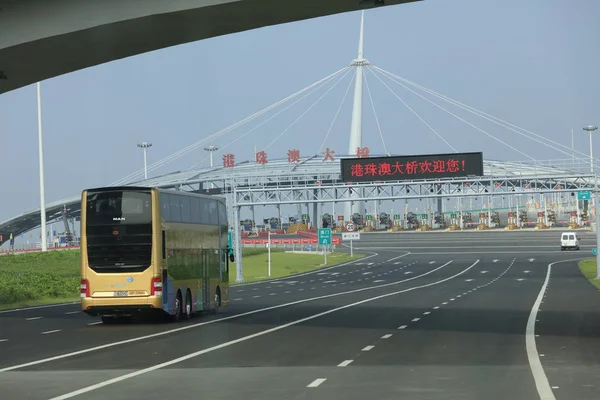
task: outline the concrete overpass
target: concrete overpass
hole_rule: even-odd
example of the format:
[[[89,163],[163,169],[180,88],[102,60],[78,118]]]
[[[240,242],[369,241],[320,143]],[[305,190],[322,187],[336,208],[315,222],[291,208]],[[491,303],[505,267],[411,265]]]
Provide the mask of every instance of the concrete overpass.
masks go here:
[[[414,2],[419,0],[179,0],[175,1],[147,0],[126,1],[120,0],[85,1],[77,0],[0,0],[0,94],[40,81],[88,67],[163,48],[213,37],[257,28],[368,8]]]

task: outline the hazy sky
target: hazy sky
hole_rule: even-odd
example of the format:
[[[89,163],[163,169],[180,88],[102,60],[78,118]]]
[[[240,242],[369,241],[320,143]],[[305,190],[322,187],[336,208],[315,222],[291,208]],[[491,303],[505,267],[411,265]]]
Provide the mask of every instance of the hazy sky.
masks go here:
[[[48,202],[79,194],[83,188],[106,185],[142,167],[143,159],[136,142],[151,141],[149,163],[162,158],[338,70],[356,57],[360,13],[350,13],[250,31],[174,47],[114,62],[51,79],[42,83],[46,196]],[[600,13],[598,0],[514,0],[492,1],[470,0],[427,0],[423,2],[371,10],[365,14],[365,55],[373,64],[488,113],[570,146],[571,128],[575,129],[577,150],[590,151],[581,126],[600,123],[599,105],[600,85],[598,74],[600,39],[597,17]],[[36,103],[35,84],[0,96],[0,159],[3,165],[0,222],[39,205]],[[451,150],[401,104],[371,73],[367,75],[385,141],[390,153],[415,154],[447,152]],[[526,160],[524,156],[508,148],[389,81],[389,86],[459,151],[483,151],[485,159]],[[350,80],[349,75],[268,150],[269,158],[283,158],[289,148],[298,148],[305,154],[317,152]],[[239,160],[252,158],[254,145],[260,150],[318,99],[317,93],[227,148]],[[470,122],[537,159],[570,158],[436,100]],[[341,153],[347,153],[351,103],[349,96],[325,145]],[[368,98],[365,92],[363,142],[374,152],[384,151]],[[157,174],[186,169],[206,157],[206,152],[200,149],[152,173]],[[212,144],[223,147],[254,125],[245,126],[220,138]],[[215,154],[218,163],[222,153]]]

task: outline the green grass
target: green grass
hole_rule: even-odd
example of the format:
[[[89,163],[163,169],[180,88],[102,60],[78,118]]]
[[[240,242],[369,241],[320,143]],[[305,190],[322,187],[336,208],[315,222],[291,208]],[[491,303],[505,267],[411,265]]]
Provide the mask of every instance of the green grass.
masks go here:
[[[79,297],[80,271],[79,264],[80,250],[66,250],[64,251],[52,251],[44,253],[11,254],[0,256],[0,309],[12,308],[72,301],[77,301]]]
[[[244,249],[243,268],[243,273],[245,282],[252,282],[267,279],[279,278],[310,271],[320,268],[331,266],[363,257],[364,256],[355,254],[352,258],[349,254],[343,253],[331,253],[327,255],[327,265],[323,265],[324,261],[324,255],[300,253],[287,253],[280,249],[273,249],[271,253],[271,277],[268,276],[268,258],[267,249]],[[230,267],[230,283],[234,284],[236,277],[235,264]]]
[[[79,300],[80,269],[80,250],[65,250],[0,256],[0,309],[6,309],[69,302]],[[286,253],[279,249],[272,249],[272,271],[271,278],[278,278],[308,271],[323,267],[330,266],[362,257],[356,254],[352,259],[348,254],[342,253],[329,254],[327,258],[327,265],[323,266],[323,255]],[[267,249],[263,248],[258,249],[244,248],[243,253],[244,278],[248,282],[267,279]],[[230,268],[230,283],[234,283],[236,278],[235,263]]]
[[[596,258],[591,258],[589,259],[583,260],[578,263],[580,269],[583,274],[594,286],[600,290],[600,279],[596,279],[597,273]]]

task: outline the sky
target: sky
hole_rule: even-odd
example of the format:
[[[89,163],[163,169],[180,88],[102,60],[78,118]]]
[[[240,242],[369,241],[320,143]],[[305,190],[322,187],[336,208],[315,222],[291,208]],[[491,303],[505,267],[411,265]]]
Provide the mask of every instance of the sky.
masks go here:
[[[337,71],[356,58],[360,11],[253,30],[181,45],[93,67],[42,82],[45,183],[47,202],[78,195],[84,188],[107,185],[143,167],[143,154],[136,144],[144,140],[153,143],[147,154],[151,164]],[[590,148],[582,126],[600,124],[598,66],[600,62],[600,34],[596,16],[600,14],[600,2],[593,0],[514,0],[492,1],[468,0],[428,0],[417,3],[369,10],[365,14],[365,57],[374,65],[454,99],[570,147],[573,127],[576,149],[587,154]],[[0,95],[0,159],[3,166],[0,222],[39,206],[36,88],[32,85]],[[309,97],[236,142],[231,142],[256,125],[256,120],[210,143],[225,149],[214,154],[218,163],[223,153],[233,153],[238,161],[253,158],[253,151],[265,148],[278,134],[282,136],[267,150],[269,158],[285,158],[288,149],[296,148],[306,155],[318,152],[350,80],[350,73],[292,127],[286,130],[325,90]],[[389,153],[404,154],[451,153],[451,149],[420,121],[371,72],[366,75],[385,144]],[[387,85],[458,151],[482,151],[486,159],[517,161],[529,159],[397,85],[386,80]],[[469,122],[537,160],[566,159],[571,157],[429,97]],[[352,89],[324,145],[344,155],[348,151]],[[383,153],[384,148],[365,87],[363,127],[363,143],[374,153]],[[187,169],[195,164],[208,165],[203,147],[157,170],[149,176]],[[600,142],[593,144],[598,155]]]

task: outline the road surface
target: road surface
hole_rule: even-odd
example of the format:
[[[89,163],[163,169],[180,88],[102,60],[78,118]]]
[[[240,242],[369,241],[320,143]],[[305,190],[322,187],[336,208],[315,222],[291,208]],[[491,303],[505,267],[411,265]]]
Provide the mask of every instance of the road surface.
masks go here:
[[[372,398],[383,399],[600,399],[600,293],[579,273],[576,260],[590,256],[594,237],[584,232],[582,251],[561,252],[558,242],[560,231],[546,232],[488,232],[436,234],[364,234],[356,247],[368,257],[352,263],[296,277],[232,288],[232,305],[215,315],[199,315],[190,321],[173,324],[138,323],[106,326],[78,311],[78,305],[65,305],[0,313],[0,384],[3,399],[162,399],[176,397],[219,399],[288,399],[309,398],[344,400]]]

